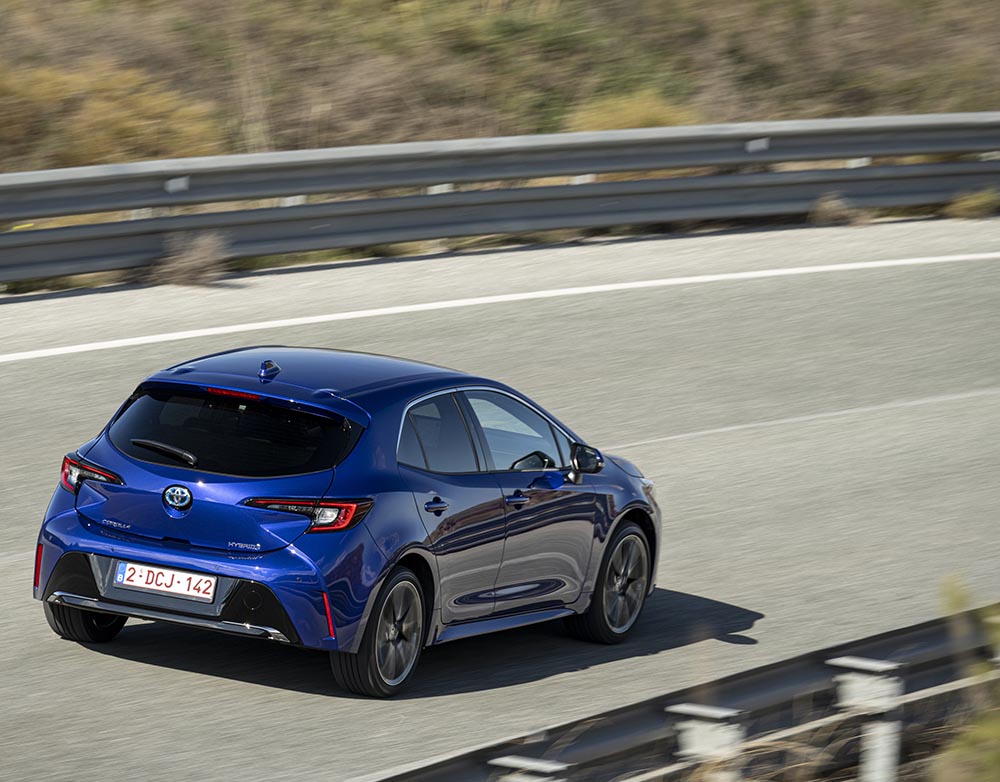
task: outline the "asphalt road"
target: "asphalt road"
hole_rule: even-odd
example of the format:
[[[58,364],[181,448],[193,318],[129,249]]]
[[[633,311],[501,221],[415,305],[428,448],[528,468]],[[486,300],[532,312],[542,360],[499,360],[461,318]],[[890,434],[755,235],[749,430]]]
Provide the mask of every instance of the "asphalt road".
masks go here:
[[[0,487],[0,611],[6,623],[0,650],[0,778],[14,780],[341,780],[415,762],[940,614],[943,579],[958,578],[980,604],[1000,598],[1000,220],[981,222],[920,222],[640,240],[347,265],[246,276],[209,288],[123,289],[76,294],[0,297]],[[631,643],[615,648],[588,646],[545,626],[454,643],[426,653],[413,689],[391,703],[347,697],[335,690],[324,655],[172,627],[134,622],[110,646],[87,648],[57,639],[30,596],[32,546],[63,455],[95,432],[142,376],[185,357],[258,343],[310,344],[404,355],[499,377],[535,397],[598,446],[629,456],[657,481],[666,519],[659,585]],[[215,333],[204,329],[349,312],[343,319]],[[526,292],[660,280],[652,286],[518,299]],[[960,255],[994,254],[943,262],[801,270],[806,267]],[[32,351],[133,337],[146,342],[106,350],[100,345],[48,357]],[[498,296],[511,298],[418,310],[413,305]],[[156,335],[190,330],[200,334],[154,342]]]

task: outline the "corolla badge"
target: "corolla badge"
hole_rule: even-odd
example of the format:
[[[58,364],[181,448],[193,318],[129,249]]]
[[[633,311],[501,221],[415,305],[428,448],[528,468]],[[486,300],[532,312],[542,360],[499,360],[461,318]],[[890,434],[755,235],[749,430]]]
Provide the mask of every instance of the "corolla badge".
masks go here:
[[[173,485],[166,488],[163,493],[163,500],[169,506],[177,510],[185,510],[191,506],[192,502],[192,495],[189,489],[183,486],[177,485]]]

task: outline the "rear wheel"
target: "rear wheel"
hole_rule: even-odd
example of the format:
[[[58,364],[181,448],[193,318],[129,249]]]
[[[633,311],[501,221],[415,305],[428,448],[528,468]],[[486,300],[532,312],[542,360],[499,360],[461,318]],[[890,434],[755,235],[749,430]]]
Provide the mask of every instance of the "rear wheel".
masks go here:
[[[586,613],[566,618],[567,626],[574,635],[588,641],[615,645],[623,641],[639,617],[647,594],[650,572],[650,560],[648,543],[641,529],[633,522],[626,522],[617,529],[605,551],[589,608]]]
[[[360,694],[375,697],[389,697],[402,689],[411,677],[419,659],[425,636],[425,621],[424,600],[419,582],[413,572],[401,566],[393,572],[381,590],[366,627],[359,650],[356,654],[331,652],[331,663],[335,679],[342,688]]]
[[[65,639],[86,643],[104,643],[113,640],[124,626],[127,620],[124,616],[84,610],[68,606],[50,604],[46,601],[43,605],[46,618],[53,631]]]

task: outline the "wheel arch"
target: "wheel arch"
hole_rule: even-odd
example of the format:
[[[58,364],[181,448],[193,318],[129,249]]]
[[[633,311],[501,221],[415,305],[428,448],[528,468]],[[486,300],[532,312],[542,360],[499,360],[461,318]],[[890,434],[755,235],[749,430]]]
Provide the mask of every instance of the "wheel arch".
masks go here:
[[[636,503],[625,508],[615,519],[610,526],[601,546],[600,557],[596,558],[591,576],[595,580],[608,543],[622,524],[631,521],[638,526],[646,538],[649,549],[649,594],[655,587],[655,579],[659,561],[660,543],[660,533],[656,520],[659,516],[652,509],[642,504]]]
[[[650,552],[650,567],[655,568],[654,560],[659,547],[659,540],[658,531],[651,515],[647,510],[639,506],[633,506],[620,516],[608,535],[613,534],[616,528],[629,521],[634,522],[642,531],[646,537]],[[654,574],[651,571],[650,575],[651,581]]]
[[[435,612],[438,606],[438,576],[437,565],[433,554],[421,546],[414,543],[397,552],[395,556],[387,559],[377,580],[370,591],[362,617],[362,628],[366,626],[371,614],[372,608],[386,581],[397,567],[406,567],[416,575],[424,596],[425,626],[429,638],[433,634]],[[349,651],[354,651],[353,645]]]

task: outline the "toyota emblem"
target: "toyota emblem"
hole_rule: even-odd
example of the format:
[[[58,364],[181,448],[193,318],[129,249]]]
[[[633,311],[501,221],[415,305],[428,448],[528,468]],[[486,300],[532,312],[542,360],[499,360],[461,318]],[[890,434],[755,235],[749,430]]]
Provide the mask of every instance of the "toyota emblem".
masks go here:
[[[173,485],[166,488],[163,493],[164,502],[170,507],[177,510],[185,510],[191,506],[192,502],[192,495],[189,489],[183,486],[177,485]]]

